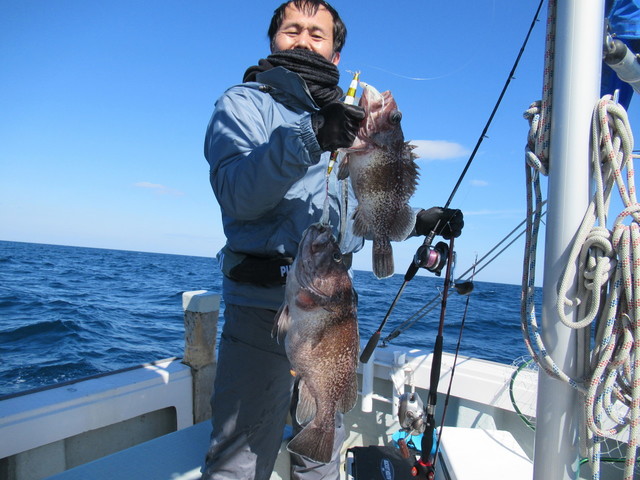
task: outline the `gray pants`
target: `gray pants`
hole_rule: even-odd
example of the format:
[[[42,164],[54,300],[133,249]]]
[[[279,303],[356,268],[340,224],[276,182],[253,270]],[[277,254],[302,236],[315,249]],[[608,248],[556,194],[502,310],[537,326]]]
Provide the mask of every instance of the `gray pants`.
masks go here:
[[[219,349],[217,369],[212,400],[212,427],[211,444],[207,454],[202,480],[266,480],[270,478],[282,440],[283,432],[291,402],[294,380],[290,372],[291,368],[283,347],[271,335],[276,311],[225,304],[225,320]],[[314,463],[295,455],[291,455],[292,472],[291,479],[340,479],[340,450],[346,436],[342,420],[338,417],[333,462],[327,465]]]

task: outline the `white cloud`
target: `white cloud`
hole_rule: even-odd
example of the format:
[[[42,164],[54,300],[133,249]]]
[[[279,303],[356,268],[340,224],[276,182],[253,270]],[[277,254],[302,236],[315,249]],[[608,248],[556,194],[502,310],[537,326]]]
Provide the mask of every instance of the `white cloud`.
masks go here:
[[[408,143],[415,145],[417,147],[413,152],[420,158],[427,160],[444,160],[468,156],[471,152],[459,144],[447,141],[439,140],[412,140]]]
[[[135,187],[149,189],[154,190],[157,194],[177,196],[181,196],[184,195],[183,192],[178,191],[165,186],[161,184],[156,184],[148,182],[138,182],[134,184]]]
[[[484,180],[476,179],[474,179],[470,181],[470,184],[475,187],[485,187],[489,186],[489,182],[488,182]]]

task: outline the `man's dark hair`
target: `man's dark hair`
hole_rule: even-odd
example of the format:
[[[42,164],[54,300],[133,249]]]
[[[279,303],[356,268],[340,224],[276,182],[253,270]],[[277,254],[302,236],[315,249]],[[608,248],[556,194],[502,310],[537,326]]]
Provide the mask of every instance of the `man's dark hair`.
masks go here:
[[[310,16],[315,15],[321,6],[327,9],[333,18],[334,29],[333,30],[333,50],[340,53],[345,43],[347,31],[345,26],[338,13],[330,4],[323,0],[289,0],[281,5],[275,10],[268,31],[268,35],[272,46],[273,44],[275,35],[284,20],[285,12],[286,7],[290,4],[294,6],[300,11]]]

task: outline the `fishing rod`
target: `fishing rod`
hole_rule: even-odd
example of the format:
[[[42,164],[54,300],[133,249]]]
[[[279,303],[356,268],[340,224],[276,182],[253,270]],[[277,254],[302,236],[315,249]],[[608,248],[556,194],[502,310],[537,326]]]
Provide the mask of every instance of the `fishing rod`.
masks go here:
[[[430,246],[436,233],[440,220],[438,220],[435,227],[426,237],[422,246],[420,246],[406,272],[404,276],[403,282],[392,303],[378,328],[371,337],[367,343],[359,359],[363,364],[368,362],[380,339],[382,330],[395,307],[407,284],[415,275],[421,266],[435,272],[439,277],[444,262],[443,260],[448,252],[445,250],[446,244],[443,242],[439,242],[432,252]]]
[[[325,177],[325,197],[323,206],[323,210],[320,222],[324,224],[329,224],[329,189],[330,175],[338,158],[339,150],[335,150],[331,153]],[[353,77],[344,99],[343,103],[347,105],[353,105],[355,102],[355,98],[357,91],[358,83],[360,75],[360,71],[353,72]]]
[[[425,407],[426,418],[425,423],[425,431],[422,438],[421,447],[421,456],[414,464],[411,471],[412,476],[418,476],[433,480],[435,473],[436,456],[431,457],[431,452],[433,448],[434,436],[436,425],[435,414],[438,386],[441,370],[443,347],[443,339],[444,323],[449,287],[450,288],[452,267],[454,251],[454,237],[449,240],[449,247],[448,258],[444,289],[442,299],[440,317],[436,339],[434,346],[427,405]]]
[[[431,455],[434,444],[434,435],[436,426],[435,417],[435,411],[437,400],[437,392],[441,369],[442,359],[444,320],[449,288],[451,280],[451,272],[453,260],[454,238],[450,238],[449,251],[444,289],[442,297],[442,302],[438,332],[434,347],[429,389],[428,400],[425,410],[426,417],[425,426],[425,432],[422,438],[421,449],[421,454],[411,470],[412,476],[433,480],[435,476],[435,467],[437,460],[437,450],[439,446],[442,430],[437,441],[435,454]],[[497,103],[481,136],[482,138],[485,134],[519,62],[537,19],[543,3],[541,0],[524,42]],[[447,207],[457,190],[481,141],[480,139],[460,178],[447,202]]]
[[[439,450],[440,447],[444,424],[451,395],[452,386],[459,355],[466,320],[468,311],[470,297],[467,296],[465,304],[465,309],[463,314],[458,336],[455,353],[451,370],[447,391],[444,398],[444,406],[442,410],[441,420],[440,423],[441,427],[438,433],[435,447],[432,445],[433,458],[432,469],[435,470],[435,465]],[[471,279],[475,278],[475,268],[471,277]],[[432,433],[432,438],[435,438],[435,429]],[[439,355],[442,356],[442,350]],[[432,387],[430,384],[430,390]]]
[[[343,103],[347,105],[353,105],[355,102],[355,97],[357,90],[359,78],[361,71],[357,71],[353,73],[353,77],[344,99]],[[338,150],[336,150],[331,153],[327,171],[327,175],[330,174],[337,160],[338,154]]]
[[[473,280],[475,276],[487,267],[526,233],[526,228],[519,232],[518,231],[526,222],[526,218],[497,243],[486,253],[480,259],[476,259],[471,266],[456,279],[453,283],[453,287],[459,294],[464,296],[470,294],[473,288]],[[393,340],[420,320],[432,311],[436,306],[435,301],[442,297],[439,292],[430,299],[426,304],[404,321],[385,337],[381,339],[381,346],[384,347],[389,342]],[[516,233],[519,233],[514,237],[494,255],[490,257],[498,248],[510,239]],[[462,280],[471,272],[473,272],[470,279]],[[546,214],[546,210],[542,212],[541,217]],[[545,199],[541,205],[547,204]]]
[[[426,268],[429,258],[427,255],[431,256],[431,244],[438,230],[440,222],[439,220],[432,231],[425,238],[424,242],[418,249],[411,264],[405,273],[404,280],[386,315],[378,328],[371,337],[361,355],[360,360],[363,363],[367,363],[376,347],[381,335],[382,330],[408,282],[414,277],[420,267]],[[519,52],[506,80],[496,103],[481,133],[473,150],[444,207],[448,208],[459,187],[478,151],[481,144],[486,137],[489,128],[515,73],[535,25],[538,19],[544,0],[541,0],[538,6],[528,31]]]

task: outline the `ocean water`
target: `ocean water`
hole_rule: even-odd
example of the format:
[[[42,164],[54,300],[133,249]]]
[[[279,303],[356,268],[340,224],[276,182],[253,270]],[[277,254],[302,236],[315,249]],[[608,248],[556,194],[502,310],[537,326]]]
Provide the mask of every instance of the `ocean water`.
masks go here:
[[[221,291],[221,273],[214,258],[0,241],[0,396],[14,393],[171,357],[181,357],[184,349],[182,292],[194,290]],[[469,297],[450,292],[446,311],[443,348],[451,353],[455,350],[467,301],[468,306],[460,350],[461,354],[509,364],[527,353],[520,333],[519,312],[520,286],[475,281],[475,288]],[[392,341],[389,346],[400,345],[432,350],[440,316],[440,293],[443,283],[443,278],[418,275],[408,284],[382,333],[383,338],[409,319],[416,321]],[[380,281],[369,272],[354,271],[355,285],[359,295],[358,314],[361,338],[367,340],[380,324],[403,280],[402,274]],[[428,303],[434,307],[424,317],[416,319],[415,314]]]

